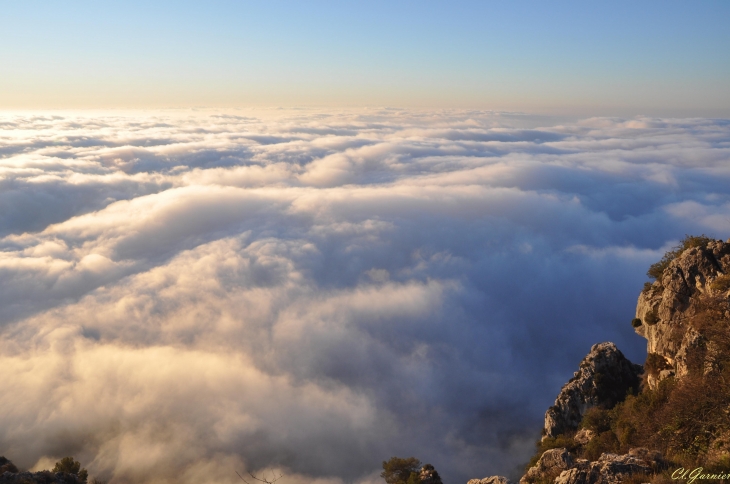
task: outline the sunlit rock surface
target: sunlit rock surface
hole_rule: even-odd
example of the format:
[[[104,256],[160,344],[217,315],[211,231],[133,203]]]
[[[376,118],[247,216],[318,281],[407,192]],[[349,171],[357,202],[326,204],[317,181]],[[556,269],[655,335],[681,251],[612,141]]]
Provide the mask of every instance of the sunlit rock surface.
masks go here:
[[[699,333],[686,323],[701,310],[703,302],[699,296],[719,295],[711,287],[713,282],[719,277],[730,273],[730,241],[724,242],[718,240],[709,242],[706,247],[695,247],[687,249],[671,262],[660,277],[640,294],[636,310],[636,318],[642,323],[634,329],[637,333],[647,339],[647,353],[662,356],[666,368],[655,374],[648,375],[648,383],[652,388],[662,379],[674,375],[681,377],[688,373],[687,360],[688,354],[702,343]]]

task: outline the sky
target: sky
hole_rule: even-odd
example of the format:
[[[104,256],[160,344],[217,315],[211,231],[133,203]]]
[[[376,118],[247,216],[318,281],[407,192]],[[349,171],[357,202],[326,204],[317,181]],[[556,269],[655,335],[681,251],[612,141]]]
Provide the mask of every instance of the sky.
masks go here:
[[[281,106],[380,107],[486,109],[548,114],[626,116],[630,115],[730,117],[730,31],[726,28],[730,7],[726,1],[567,2],[399,1],[213,1],[207,2],[177,1],[96,2],[92,1],[12,2],[3,6],[0,27],[0,109],[140,108]]]
[[[545,412],[593,344],[612,340],[633,362],[644,362],[647,346],[630,325],[647,268],[688,234],[730,238],[730,2],[431,2],[379,1],[39,2],[4,3],[0,20],[0,227],[0,453],[25,469],[46,469],[71,454],[93,475],[114,484],[187,484],[240,482],[235,472],[285,476],[278,484],[383,484],[379,476],[383,459],[413,456],[434,465],[447,484],[499,474],[516,477],[535,449]]]
[[[473,110],[315,109],[177,110],[137,112],[91,111],[4,114],[0,122],[0,376],[0,452],[22,468],[45,469],[67,454],[76,457],[93,475],[119,483],[234,483],[238,473],[284,473],[281,483],[376,484],[383,459],[412,456],[433,464],[448,484],[498,474],[515,476],[533,452],[546,410],[593,344],[611,340],[634,362],[644,362],[646,343],[630,325],[647,268],[688,233],[727,238],[730,231],[730,121],[704,118],[567,118]]]

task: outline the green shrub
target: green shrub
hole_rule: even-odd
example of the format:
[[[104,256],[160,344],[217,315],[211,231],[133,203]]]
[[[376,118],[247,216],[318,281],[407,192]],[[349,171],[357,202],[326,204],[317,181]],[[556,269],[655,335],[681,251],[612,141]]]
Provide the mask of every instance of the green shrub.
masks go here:
[[[668,266],[673,259],[674,258],[667,259],[666,256],[658,262],[651,265],[647,271],[647,276],[653,279],[660,279],[664,271]]]
[[[649,292],[652,288],[653,287],[653,283],[649,282],[645,282],[643,287],[642,292],[646,293]]]
[[[588,442],[584,448],[583,453],[583,457],[591,461],[595,461],[604,453],[618,453],[620,449],[620,443],[613,431],[607,430],[597,435]]]
[[[656,309],[653,309],[653,310],[647,313],[645,317],[644,321],[647,325],[651,326],[657,324],[659,321],[659,317],[658,317]]]
[[[642,324],[642,323],[641,319],[637,318],[634,318],[631,323],[632,327],[636,328],[641,326]]]
[[[598,407],[594,407],[587,410],[584,415],[580,425],[581,427],[597,433],[601,433],[611,429],[611,416],[608,410]]]
[[[536,442],[537,451],[536,452],[525,467],[526,470],[534,466],[545,451],[557,448],[566,448],[568,452],[575,453],[580,446],[572,437],[564,434],[561,434],[555,437],[549,437]]]
[[[389,484],[414,484],[414,478],[416,483],[419,481],[418,476],[418,472],[422,463],[415,457],[401,458],[393,456],[390,460],[382,462],[383,472],[379,475]]]
[[[52,470],[53,473],[61,472],[70,474],[77,475],[82,482],[86,482],[88,477],[88,473],[86,469],[80,467],[80,463],[72,457],[65,457],[58,461]]]

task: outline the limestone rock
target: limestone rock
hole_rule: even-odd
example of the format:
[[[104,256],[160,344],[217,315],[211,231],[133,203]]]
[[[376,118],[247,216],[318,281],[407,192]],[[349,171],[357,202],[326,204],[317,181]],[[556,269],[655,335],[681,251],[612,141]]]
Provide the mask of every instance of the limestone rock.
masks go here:
[[[421,469],[419,475],[420,482],[423,484],[443,484],[439,474],[435,469],[433,465],[429,464],[425,464]]]
[[[636,474],[650,474],[655,468],[645,459],[631,453],[622,455],[604,453],[597,461],[588,463],[585,461],[580,465],[564,471],[555,479],[554,484],[620,484],[626,480],[629,476]]]
[[[472,479],[467,482],[467,484],[512,484],[512,482],[505,477],[499,476],[493,476],[480,479]]]
[[[576,430],[586,410],[596,406],[610,408],[624,399],[629,388],[638,389],[642,367],[631,363],[616,347],[613,343],[608,342],[595,345],[580,364],[579,370],[562,389],[554,404],[546,413],[543,434],[543,439]]]
[[[535,466],[529,469],[520,481],[520,484],[551,481],[555,484],[621,484],[630,476],[636,474],[650,474],[661,469],[664,464],[661,453],[644,448],[632,448],[627,454],[621,455],[605,453],[596,461],[590,462],[585,459],[573,459],[566,449],[554,449],[546,451]],[[471,481],[467,484],[478,484]]]
[[[580,429],[573,438],[577,443],[581,445],[585,445],[592,439],[595,434],[596,433],[588,429]]]
[[[527,470],[526,474],[519,480],[520,484],[527,484],[535,481],[553,478],[557,476],[565,470],[570,469],[575,465],[574,460],[566,448],[559,448],[557,449],[551,449],[544,452],[536,464],[536,465]]]
[[[662,356],[668,367],[657,374],[648,376],[648,384],[653,388],[663,378],[675,375],[680,378],[687,374],[687,355],[704,343],[698,332],[687,325],[687,321],[696,314],[699,306],[699,296],[715,294],[710,285],[720,276],[730,274],[730,242],[718,241],[709,241],[706,247],[695,247],[687,249],[672,261],[657,280],[640,294],[637,304],[636,317],[643,323],[634,329],[637,333],[647,339],[647,352]]]

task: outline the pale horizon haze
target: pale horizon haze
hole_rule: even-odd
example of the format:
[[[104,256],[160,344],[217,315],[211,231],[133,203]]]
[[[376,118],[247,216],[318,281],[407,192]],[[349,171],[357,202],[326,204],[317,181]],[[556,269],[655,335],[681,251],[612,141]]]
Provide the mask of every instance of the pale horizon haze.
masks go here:
[[[685,2],[675,1],[588,3],[583,2],[379,1],[230,1],[120,2],[5,2],[0,20],[0,109],[236,107],[267,106],[463,108],[576,115],[632,115],[730,117],[730,34],[727,28],[730,4],[720,1]]]

